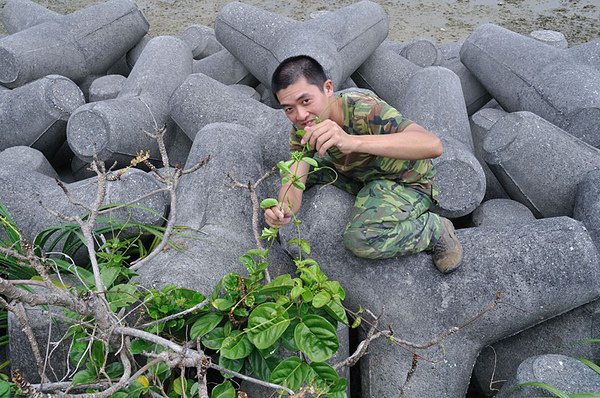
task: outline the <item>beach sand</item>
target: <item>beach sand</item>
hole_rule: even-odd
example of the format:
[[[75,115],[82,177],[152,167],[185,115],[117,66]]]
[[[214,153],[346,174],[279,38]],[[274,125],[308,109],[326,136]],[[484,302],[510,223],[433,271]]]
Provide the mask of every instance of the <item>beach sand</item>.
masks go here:
[[[556,30],[564,33],[570,45],[577,44],[600,37],[600,1],[595,0],[401,0],[377,0],[389,16],[390,29],[388,39],[397,42],[406,42],[419,38],[430,38],[441,42],[463,40],[481,23],[491,22],[523,34],[542,29]],[[139,0],[135,1],[150,23],[150,36],[179,35],[188,25],[199,24],[214,27],[215,17],[228,0]],[[354,3],[354,0],[288,0],[284,2],[276,0],[246,0],[242,2],[282,15],[298,20],[306,19],[312,12],[324,10],[334,10]],[[59,13],[69,13],[100,2],[96,0],[37,0],[39,4]],[[4,6],[6,0],[0,0],[0,7]]]

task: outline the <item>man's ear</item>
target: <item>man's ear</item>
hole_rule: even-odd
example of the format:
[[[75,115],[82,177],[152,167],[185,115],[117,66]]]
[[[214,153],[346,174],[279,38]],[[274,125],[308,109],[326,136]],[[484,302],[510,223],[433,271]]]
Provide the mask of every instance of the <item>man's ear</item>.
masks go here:
[[[325,81],[324,86],[324,90],[325,94],[329,95],[333,95],[334,91],[333,90],[333,83],[331,79],[329,79]]]

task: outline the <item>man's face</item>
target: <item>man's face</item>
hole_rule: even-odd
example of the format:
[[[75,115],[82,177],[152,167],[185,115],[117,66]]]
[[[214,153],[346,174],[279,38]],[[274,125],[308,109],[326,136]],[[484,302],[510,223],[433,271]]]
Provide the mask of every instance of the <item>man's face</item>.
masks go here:
[[[296,127],[301,129],[314,124],[317,116],[322,120],[329,118],[331,100],[333,96],[333,85],[331,80],[327,80],[321,90],[318,86],[308,83],[303,76],[297,81],[284,89],[279,90],[276,94],[279,101],[285,114]]]

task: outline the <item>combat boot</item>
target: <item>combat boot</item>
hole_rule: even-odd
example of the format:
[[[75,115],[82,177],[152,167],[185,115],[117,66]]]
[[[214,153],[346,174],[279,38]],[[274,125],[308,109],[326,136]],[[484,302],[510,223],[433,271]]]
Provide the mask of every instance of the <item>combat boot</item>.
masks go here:
[[[434,264],[439,271],[445,274],[453,271],[458,268],[462,260],[462,248],[461,244],[456,236],[452,222],[448,219],[442,217],[442,232],[440,238],[433,248],[432,258]]]

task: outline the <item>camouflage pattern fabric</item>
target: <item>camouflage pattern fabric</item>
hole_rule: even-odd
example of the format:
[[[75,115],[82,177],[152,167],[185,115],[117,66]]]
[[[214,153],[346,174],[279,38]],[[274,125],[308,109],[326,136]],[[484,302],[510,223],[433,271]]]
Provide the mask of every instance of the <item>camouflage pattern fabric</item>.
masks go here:
[[[313,152],[307,155],[314,157],[320,164],[326,164],[332,167],[340,174],[363,183],[379,179],[393,180],[411,185],[435,198],[437,193],[432,183],[435,173],[431,160],[401,160],[361,153],[344,154],[333,146],[322,158]],[[346,92],[341,94],[344,117],[343,131],[352,135],[372,135],[400,133],[412,122],[399,113],[396,109],[374,95],[363,92]],[[301,151],[300,138],[293,129],[290,138],[290,147],[292,151]]]
[[[344,244],[347,249],[359,257],[374,259],[390,258],[400,255],[430,250],[441,236],[442,223],[438,215],[428,210],[438,193],[433,182],[435,171],[430,159],[411,161],[394,159],[362,153],[345,155],[334,147],[328,150],[325,156],[320,157],[314,151],[310,154],[319,164],[320,170],[311,172],[308,177],[307,186],[330,183],[356,196],[351,216],[344,233]],[[412,122],[403,117],[398,111],[374,95],[357,92],[346,92],[341,95],[344,114],[344,131],[355,135],[400,133]],[[290,139],[291,150],[302,150],[301,140],[293,130]]]
[[[349,221],[346,226],[343,238],[345,247],[358,257],[374,259],[389,258],[410,253],[415,253],[432,249],[433,245],[440,239],[442,226],[441,219],[437,214],[430,212],[431,198],[419,190],[388,180],[376,180],[368,183],[358,192]]]

